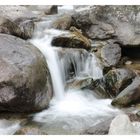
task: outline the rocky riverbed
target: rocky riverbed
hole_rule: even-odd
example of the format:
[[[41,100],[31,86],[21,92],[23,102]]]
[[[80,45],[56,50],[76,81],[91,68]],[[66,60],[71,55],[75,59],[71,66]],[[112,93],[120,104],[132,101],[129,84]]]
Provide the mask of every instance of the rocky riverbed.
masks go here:
[[[140,128],[140,64],[140,6],[63,6],[49,5],[47,6],[0,6],[0,134],[31,135],[66,134],[73,134],[108,135],[140,134],[139,128]]]

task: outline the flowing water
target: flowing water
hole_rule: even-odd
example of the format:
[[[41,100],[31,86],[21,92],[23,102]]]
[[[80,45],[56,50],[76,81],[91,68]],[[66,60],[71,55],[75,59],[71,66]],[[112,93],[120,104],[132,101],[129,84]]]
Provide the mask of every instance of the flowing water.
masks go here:
[[[53,37],[60,35],[64,33],[68,33],[68,31],[62,31],[50,28],[53,21],[54,21],[64,13],[68,13],[72,12],[73,8],[72,6],[63,6],[59,8],[59,14],[45,17],[42,17],[42,21],[37,24],[33,38],[29,41],[33,44],[43,53],[46,58],[50,72],[52,80],[54,91],[54,96],[51,101],[49,108],[41,112],[34,115],[33,119],[36,124],[41,124],[41,131],[45,131],[48,134],[82,134],[89,128],[110,118],[121,112],[110,105],[111,101],[110,99],[102,99],[98,98],[96,94],[92,91],[88,90],[78,90],[70,89],[72,90],[65,89],[66,82],[69,80],[70,71],[69,70],[72,64],[73,68],[74,74],[72,78],[92,77],[93,79],[97,79],[102,77],[102,70],[95,55],[90,53],[85,50],[81,50],[75,49],[74,51],[64,50],[65,51],[64,55],[60,55],[60,51],[63,51],[63,47],[57,48],[51,45],[51,40],[52,42]],[[0,120],[0,134],[14,134],[21,127],[18,122],[11,122],[4,120]]]
[[[59,50],[63,48],[56,49],[55,46],[51,46],[51,42],[54,37],[68,32],[49,28],[51,27],[52,18],[51,16],[41,21],[43,22],[38,23],[33,39],[31,41],[36,47],[40,49],[46,58],[50,71],[53,84],[54,92],[54,96],[50,104],[49,108],[41,112],[34,115],[34,121],[37,122],[42,123],[42,128],[41,126],[42,131],[46,131],[49,134],[79,134],[83,132],[90,127],[116,115],[119,111],[110,105],[111,101],[110,99],[100,99],[96,97],[96,93],[92,91],[88,90],[77,90],[71,89],[72,90],[63,89],[66,82],[66,77],[69,73],[68,72],[69,62],[73,64],[75,73],[75,77],[82,77],[89,76],[95,79],[102,77],[102,70],[95,56],[85,51],[83,55],[75,52],[71,53],[71,55],[66,55],[67,57],[60,58],[58,54]],[[57,18],[57,15],[53,17],[52,19]],[[63,9],[61,6],[61,10]]]

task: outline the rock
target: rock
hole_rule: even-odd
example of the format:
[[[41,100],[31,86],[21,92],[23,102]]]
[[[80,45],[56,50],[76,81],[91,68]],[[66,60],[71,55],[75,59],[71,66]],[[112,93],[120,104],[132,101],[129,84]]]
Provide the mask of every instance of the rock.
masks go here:
[[[140,102],[140,93],[139,95],[140,91],[140,77],[136,77],[131,84],[127,87],[113,100],[111,104],[115,106],[124,107]]]
[[[30,17],[30,19],[33,18],[37,17],[37,14],[35,14],[25,6],[15,5],[0,5],[0,16],[3,17],[10,19],[13,21],[19,18],[25,18],[25,17],[29,19]]]
[[[40,19],[40,15],[38,13],[34,13],[26,6],[21,6],[17,5],[17,6],[12,5],[8,6],[4,5],[5,6],[1,5],[0,8],[0,33],[10,34],[21,38],[24,39],[30,39],[32,37],[34,30],[35,22],[39,21]]]
[[[100,42],[100,46],[97,47],[97,50],[95,54],[97,55],[97,56],[101,61],[103,66],[106,67],[116,66],[119,62],[121,57],[121,49],[118,44],[113,43],[113,41],[110,41],[106,42]]]
[[[109,130],[110,124],[113,118],[111,119],[106,120],[103,122],[99,123],[92,127],[91,127],[84,132],[83,134],[88,135],[104,135],[108,134]]]
[[[98,95],[104,98],[108,98],[108,97],[110,98],[115,97],[132,82],[136,75],[132,70],[123,68],[119,68],[119,69],[110,70],[103,78],[92,81],[86,88],[88,88],[95,91]]]
[[[58,13],[58,9],[56,5],[51,5],[49,6],[50,5],[46,6],[45,14],[48,15],[57,14]]]
[[[91,44],[90,45],[89,41],[86,37],[81,34],[83,33],[75,32],[70,32],[54,37],[51,43],[52,43],[52,45],[57,47],[72,48],[83,48],[88,50],[89,48],[90,50]]]
[[[22,32],[23,33],[20,29],[18,25],[14,22],[6,18],[2,17],[0,17],[0,33],[10,34],[13,35],[18,36],[22,36]]]
[[[13,21],[9,19],[2,17],[0,17],[0,33],[3,33],[13,35],[19,37],[23,39],[27,39],[31,38],[34,31],[34,22],[30,20],[25,20],[24,18],[22,19],[18,19],[15,21]]]
[[[140,44],[140,30],[139,32],[140,24],[140,7],[138,6],[91,6],[90,8],[85,10],[79,11],[73,14],[72,19],[73,17],[73,25],[83,30],[87,35],[89,37],[92,39],[101,40],[114,39],[118,42],[124,46],[131,45],[133,46],[138,45]]]
[[[124,114],[122,114],[117,116],[112,120],[109,131],[109,135],[132,135],[136,134],[136,131],[128,116]]]
[[[0,34],[0,88],[0,109],[1,111],[22,112],[27,112],[38,111],[43,109],[47,107],[52,96],[52,87],[50,75],[46,62],[45,58],[44,57],[38,49],[29,43],[23,40],[10,35]]]
[[[22,35],[18,37],[20,37],[24,39],[28,39],[32,38],[34,32],[35,24],[33,18],[32,20],[27,18],[28,19],[24,18],[18,18],[18,19],[14,21],[19,27],[22,33]]]
[[[71,24],[71,19],[72,21],[71,15],[64,15],[62,16],[53,22],[52,28],[64,30],[68,30],[70,28]]]
[[[76,79],[69,82],[69,80],[67,83],[65,88],[68,89],[80,89],[84,88],[88,85],[91,84],[93,79],[91,78],[85,78],[83,79]]]

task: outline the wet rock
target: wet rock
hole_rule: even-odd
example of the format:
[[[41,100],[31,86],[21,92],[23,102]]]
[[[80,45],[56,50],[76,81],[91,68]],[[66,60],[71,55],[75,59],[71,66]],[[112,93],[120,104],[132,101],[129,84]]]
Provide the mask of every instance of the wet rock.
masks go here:
[[[140,102],[140,94],[139,96],[140,88],[140,77],[136,77],[131,84],[127,87],[113,100],[111,104],[115,106],[118,106],[123,107],[127,106]]]
[[[88,86],[86,87],[93,90],[102,97],[115,97],[124,89],[130,84],[131,84],[136,75],[132,70],[127,69],[123,68],[119,68],[119,69],[110,70],[102,79],[98,79],[94,81]]]
[[[80,48],[89,49],[91,48],[91,44],[89,40],[84,36],[82,34],[79,30],[79,32],[77,31],[73,32],[69,32],[53,38],[52,42],[51,42],[53,46],[59,47],[70,48]]]
[[[51,80],[48,68],[44,57],[38,49],[29,43],[28,43],[23,40],[16,37],[10,35],[0,34],[0,109],[1,111],[22,112],[27,112],[38,111],[43,109],[47,107],[52,96],[52,89]]]
[[[98,42],[101,44],[96,47],[97,51],[95,53],[97,56],[101,61],[103,66],[106,67],[116,66],[119,62],[121,57],[121,49],[118,44],[113,43],[113,41],[110,41],[106,42]]]
[[[93,79],[91,78],[86,78],[82,79],[78,79],[72,80],[67,82],[66,87],[67,90],[68,88],[71,89],[80,89],[84,88],[88,85],[91,84]]]
[[[56,29],[68,30],[70,28],[71,24],[71,19],[72,21],[71,15],[63,15],[63,16],[54,21],[53,25],[51,26]]]
[[[109,135],[132,135],[136,134],[136,132],[135,128],[131,122],[128,116],[124,114],[120,114],[122,115],[119,115],[112,120],[109,131]]]

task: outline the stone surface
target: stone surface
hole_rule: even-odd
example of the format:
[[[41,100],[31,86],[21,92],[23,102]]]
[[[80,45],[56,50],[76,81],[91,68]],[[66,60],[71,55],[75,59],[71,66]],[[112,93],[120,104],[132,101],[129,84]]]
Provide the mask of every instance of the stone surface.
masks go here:
[[[77,32],[69,32],[58,36],[53,38],[52,43],[52,45],[57,47],[72,48],[80,48],[89,49],[91,48],[91,44],[90,44],[88,39],[84,36],[83,37],[82,33],[75,31]]]
[[[120,69],[116,69],[110,70],[106,75],[105,74],[103,78],[92,81],[86,88],[88,88],[95,91],[98,94],[102,97],[107,97],[112,98],[117,96],[123,89],[128,88],[126,87],[130,85],[128,84],[131,84],[133,80],[136,76],[135,72],[132,71],[132,70],[124,68],[118,68]]]
[[[88,85],[91,84],[93,79],[91,78],[84,78],[82,79],[76,79],[69,82],[67,82],[67,84],[65,88],[68,89],[80,89],[84,88]]]
[[[97,46],[96,49],[97,49],[95,53],[97,56],[101,61],[103,66],[106,67],[116,66],[119,62],[121,57],[121,49],[118,44],[116,44],[112,41],[104,42],[106,41],[102,42],[103,41],[99,42],[101,44]]]
[[[71,15],[65,15],[67,14],[64,15],[60,17],[56,20],[54,21],[52,27],[56,29],[60,29],[65,30],[69,29],[71,25],[71,19],[72,21]]]
[[[138,103],[140,102],[140,93],[139,95],[140,91],[140,77],[136,77],[131,84],[127,87],[113,100],[111,104],[115,106],[118,106],[123,107]]]
[[[35,47],[29,43],[24,41],[24,40],[18,38],[10,35],[0,34],[0,110],[2,111],[23,112],[27,112],[38,111],[43,109],[47,107],[52,96],[52,88],[50,74],[44,57],[40,51]]]
[[[140,34],[139,30],[140,26],[140,6],[91,6],[90,8],[85,10],[79,11],[73,14],[72,19],[73,17],[73,25],[83,30],[87,35],[89,37],[92,39],[99,39],[103,40],[113,38],[111,39],[116,39],[116,41],[125,46],[128,45],[133,45],[131,46],[139,45],[140,43]]]
[[[84,132],[83,134],[88,135],[104,135],[108,134],[109,130],[110,124],[113,118],[109,119],[108,119],[103,122],[99,123],[96,125],[92,127],[91,127]]]
[[[117,116],[112,120],[109,131],[109,135],[132,135],[136,134],[136,131],[128,116],[124,114],[122,114]]]

